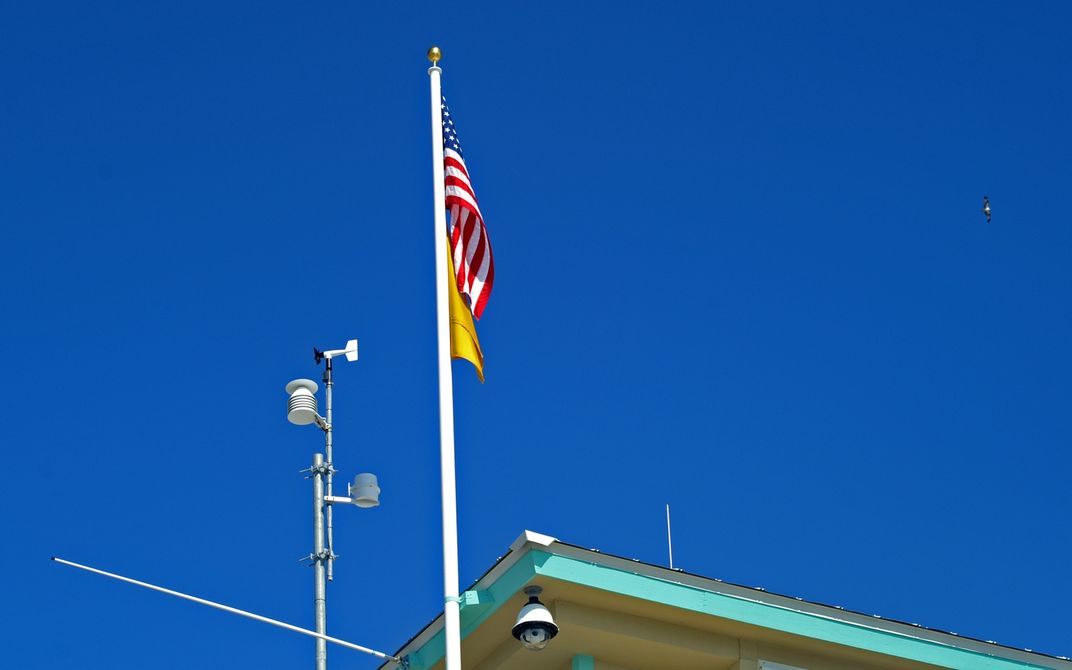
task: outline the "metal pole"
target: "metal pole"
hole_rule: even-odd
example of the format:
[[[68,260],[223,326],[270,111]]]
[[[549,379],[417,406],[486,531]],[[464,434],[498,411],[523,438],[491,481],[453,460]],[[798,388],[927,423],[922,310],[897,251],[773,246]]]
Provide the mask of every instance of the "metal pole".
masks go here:
[[[313,495],[314,547],[313,553],[315,629],[318,634],[326,636],[326,595],[324,529],[324,492],[323,483],[324,455],[317,453],[313,457],[312,467]],[[316,642],[316,670],[327,670],[327,652],[325,639],[318,638]]]
[[[669,567],[673,570],[673,564],[672,541],[671,530],[670,507],[667,502],[666,507],[667,537],[668,541],[669,563]]]
[[[437,349],[438,355],[441,457],[442,523],[443,530],[445,670],[461,670],[459,585],[454,434],[452,372],[451,367],[447,277],[450,272],[447,262],[444,162],[443,156],[441,70],[433,60],[433,66],[429,68],[433,165],[434,213],[434,245],[436,276]]]
[[[290,624],[246,611],[162,587],[66,560],[56,557],[51,558],[55,562],[107,577],[200,604],[302,634],[320,639],[351,649],[372,655],[385,660],[389,660],[402,664],[404,659],[343,640],[324,635]]]
[[[326,358],[323,380],[325,384],[326,418],[327,428],[325,432],[325,452],[327,469],[326,476],[326,495],[330,497],[333,493],[332,483],[334,470],[333,465],[333,424],[332,401],[333,378],[332,369],[332,358]],[[333,564],[335,557],[333,549],[333,510],[329,504],[325,512],[326,520],[327,564],[327,581],[333,581]]]

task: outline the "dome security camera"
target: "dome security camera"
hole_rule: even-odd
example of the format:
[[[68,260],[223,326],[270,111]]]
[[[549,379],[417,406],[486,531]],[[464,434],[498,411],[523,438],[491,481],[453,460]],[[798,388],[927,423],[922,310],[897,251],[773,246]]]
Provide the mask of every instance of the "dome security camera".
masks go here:
[[[533,585],[525,588],[524,593],[529,596],[528,602],[523,606],[518,615],[516,623],[512,630],[512,635],[522,643],[527,650],[538,651],[544,649],[552,638],[556,636],[560,628],[554,623],[551,613],[540,601],[538,597],[543,589],[539,586]]]

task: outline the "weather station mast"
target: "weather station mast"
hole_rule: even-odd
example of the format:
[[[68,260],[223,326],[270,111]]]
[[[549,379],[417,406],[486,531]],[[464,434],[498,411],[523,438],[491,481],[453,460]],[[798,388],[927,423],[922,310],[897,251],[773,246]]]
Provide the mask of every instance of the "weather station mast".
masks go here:
[[[318,415],[316,394],[318,387],[314,381],[307,379],[295,379],[284,387],[289,395],[287,419],[295,425],[316,425],[323,431],[325,439],[324,453],[314,453],[311,467],[304,471],[312,481],[313,511],[313,551],[301,560],[308,560],[314,571],[314,611],[316,632],[323,636],[327,634],[326,590],[328,582],[333,581],[335,559],[333,529],[333,505],[338,504],[352,504],[360,508],[373,508],[379,505],[379,488],[376,475],[369,473],[359,473],[348,487],[348,496],[334,496],[333,491],[333,476],[336,472],[333,459],[333,385],[333,359],[343,355],[348,362],[356,362],[358,358],[358,341],[352,338],[343,349],[322,351],[314,347],[313,353],[315,364],[324,363],[323,381],[325,401],[325,416]],[[319,637],[316,642],[316,670],[327,670],[327,640]]]
[[[341,349],[323,351],[313,348],[315,364],[324,363],[323,379],[325,400],[325,416],[319,414],[316,394],[320,387],[310,379],[295,379],[285,386],[288,395],[287,420],[296,425],[314,424],[323,431],[325,438],[324,453],[313,454],[311,467],[303,470],[313,482],[313,551],[300,560],[309,561],[314,570],[314,608],[315,630],[309,630],[289,623],[209,600],[57,557],[51,559],[58,563],[254,620],[315,638],[316,670],[327,670],[327,642],[396,663],[403,668],[409,667],[408,660],[338,638],[327,635],[326,597],[327,583],[333,580],[335,560],[333,530],[333,505],[347,504],[362,508],[378,507],[380,490],[376,474],[359,473],[348,486],[348,496],[335,496],[333,490],[333,475],[337,472],[333,465],[333,359],[342,355],[349,363],[358,360],[358,340],[352,339]]]

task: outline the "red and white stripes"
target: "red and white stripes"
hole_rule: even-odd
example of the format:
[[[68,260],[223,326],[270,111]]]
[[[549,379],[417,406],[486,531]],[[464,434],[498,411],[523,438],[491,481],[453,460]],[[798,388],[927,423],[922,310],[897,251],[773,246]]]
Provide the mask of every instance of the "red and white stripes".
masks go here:
[[[462,155],[448,146],[444,148],[445,184],[445,204],[449,219],[448,223],[458,290],[466,298],[475,317],[480,318],[491,292],[494,279],[494,266],[491,247],[472,185]]]

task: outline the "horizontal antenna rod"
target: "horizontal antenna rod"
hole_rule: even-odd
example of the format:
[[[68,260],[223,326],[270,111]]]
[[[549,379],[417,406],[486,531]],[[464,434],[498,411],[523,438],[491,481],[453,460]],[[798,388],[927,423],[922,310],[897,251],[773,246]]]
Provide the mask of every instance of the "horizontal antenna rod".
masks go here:
[[[69,561],[56,557],[52,557],[53,561],[93,573],[101,575],[187,600],[258,621],[269,624],[329,642],[351,649],[404,665],[400,658],[337,638],[325,635],[280,621],[235,608],[158,586]]]

